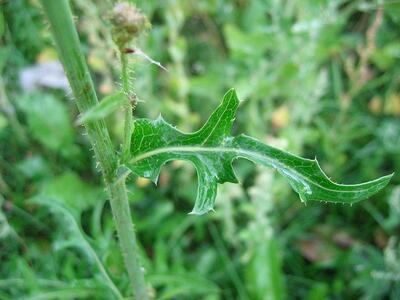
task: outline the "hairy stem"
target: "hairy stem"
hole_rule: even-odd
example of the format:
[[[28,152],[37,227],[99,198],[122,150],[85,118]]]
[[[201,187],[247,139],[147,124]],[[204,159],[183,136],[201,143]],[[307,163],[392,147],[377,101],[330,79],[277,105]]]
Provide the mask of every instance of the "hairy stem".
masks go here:
[[[136,299],[141,300],[148,300],[149,298],[147,287],[144,279],[143,272],[139,262],[138,249],[134,229],[132,222],[129,204],[125,184],[125,180],[121,180],[115,182],[110,188],[111,199],[116,199],[116,201],[111,201],[111,206],[114,213],[114,218],[117,226],[121,249],[124,257],[126,267],[130,277]]]
[[[96,121],[85,122],[85,126],[97,160],[98,160],[110,198],[111,206],[122,251],[125,263],[136,299],[145,300],[149,299],[142,269],[139,264],[139,260],[137,248],[137,244],[132,222],[127,195],[126,188],[124,180],[117,180],[116,175],[116,170],[118,166],[118,158],[114,150],[105,122],[101,120]],[[58,53],[71,86],[80,113],[83,113],[97,104],[98,101],[90,75],[89,71],[80,48],[79,39],[75,27],[73,23],[71,11],[67,0],[41,0],[46,14],[49,20]]]
[[[133,106],[130,98],[129,83],[128,64],[128,60],[126,55],[120,48],[120,55],[121,63],[122,71],[121,69],[122,88],[125,95],[126,101],[124,108],[125,112],[124,137],[122,153],[122,161],[125,162],[129,159],[130,155],[131,137],[132,133],[133,119],[132,115],[133,111]]]

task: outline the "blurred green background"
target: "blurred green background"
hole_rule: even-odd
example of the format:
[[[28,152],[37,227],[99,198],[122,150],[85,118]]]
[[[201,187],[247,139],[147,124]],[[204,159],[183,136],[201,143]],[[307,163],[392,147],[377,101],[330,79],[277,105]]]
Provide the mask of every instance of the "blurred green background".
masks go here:
[[[396,172],[389,186],[373,198],[353,206],[318,203],[303,205],[284,179],[270,169],[259,168],[239,160],[234,164],[242,184],[220,186],[214,212],[200,217],[188,215],[194,203],[197,181],[193,165],[177,161],[164,167],[157,187],[140,177],[129,180],[130,199],[147,277],[156,299],[238,299],[242,300],[291,299],[400,299],[400,1],[331,0],[295,1],[273,0],[167,0],[162,1],[137,1],[137,5],[149,18],[153,28],[136,44],[141,50],[167,68],[167,72],[138,56],[130,57],[130,65],[134,71],[134,85],[140,101],[135,116],[155,118],[161,112],[167,121],[186,131],[195,130],[201,126],[229,88],[235,87],[242,102],[234,131],[251,135],[270,144],[308,158],[318,158],[322,167],[333,180],[343,183],[359,182]],[[83,129],[74,122],[78,116],[73,98],[61,70],[44,15],[37,0],[2,0],[0,19],[0,299],[114,299],[104,271],[124,294],[129,294],[129,284],[116,240],[110,208]],[[112,0],[71,0],[83,49],[101,98],[119,89],[119,66],[107,16],[114,5]],[[121,142],[123,125],[121,112],[106,118],[117,148]]]

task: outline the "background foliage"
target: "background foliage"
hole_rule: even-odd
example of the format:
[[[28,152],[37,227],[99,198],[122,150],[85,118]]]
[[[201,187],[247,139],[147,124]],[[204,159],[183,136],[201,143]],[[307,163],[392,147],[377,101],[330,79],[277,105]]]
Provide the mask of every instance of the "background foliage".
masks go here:
[[[224,184],[219,190],[215,212],[199,217],[188,215],[195,199],[197,182],[193,165],[176,161],[163,168],[157,188],[147,180],[132,177],[129,183],[130,198],[147,276],[157,299],[356,299],[400,299],[400,249],[398,240],[400,217],[400,6],[397,1],[349,1],[217,0],[189,1],[163,1],[140,1],[138,5],[151,21],[153,27],[137,46],[167,68],[168,73],[138,56],[132,56],[129,61],[134,70],[134,85],[140,100],[135,116],[155,118],[161,111],[164,118],[186,132],[196,130],[206,119],[228,88],[235,87],[242,102],[234,129],[235,133],[245,132],[268,143],[309,158],[317,156],[323,168],[335,181],[349,183],[368,180],[396,171],[391,184],[377,196],[352,207],[332,204],[310,203],[304,206],[282,177],[269,169],[257,168],[246,162],[235,163],[241,185]],[[111,299],[110,278],[125,295],[129,288],[114,232],[111,213],[83,128],[76,125],[77,112],[69,92],[65,93],[61,75],[58,82],[45,82],[40,74],[34,77],[35,89],[24,88],[21,72],[32,65],[45,64],[57,59],[40,5],[34,0],[1,1],[0,28],[1,41],[0,56],[0,299]],[[83,48],[101,97],[108,95],[117,89],[119,67],[111,39],[107,15],[114,1],[72,0]],[[122,115],[118,111],[106,119],[118,147],[122,137]]]

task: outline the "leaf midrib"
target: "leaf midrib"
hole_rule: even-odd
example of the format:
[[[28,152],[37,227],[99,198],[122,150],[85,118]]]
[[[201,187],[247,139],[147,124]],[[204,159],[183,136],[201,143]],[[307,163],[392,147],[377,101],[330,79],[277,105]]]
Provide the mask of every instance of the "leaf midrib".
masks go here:
[[[295,170],[288,167],[277,160],[268,156],[264,156],[255,151],[245,150],[237,148],[217,147],[184,146],[175,146],[171,147],[164,147],[155,149],[136,156],[129,162],[135,163],[148,158],[161,154],[167,154],[173,152],[184,152],[188,153],[203,152],[217,152],[234,153],[241,157],[252,160],[251,159],[252,156],[267,161],[270,165],[274,165],[278,166],[282,169],[294,174],[299,178],[306,182],[309,182],[314,185],[324,190],[325,190],[337,193],[358,193],[361,191],[368,191],[370,188],[364,188],[360,185],[351,185],[353,187],[359,186],[362,188],[357,191],[347,191],[331,189],[320,185],[320,184],[303,175]],[[334,184],[339,187],[348,187],[349,185],[332,182]],[[379,178],[375,180],[368,183],[380,180]]]

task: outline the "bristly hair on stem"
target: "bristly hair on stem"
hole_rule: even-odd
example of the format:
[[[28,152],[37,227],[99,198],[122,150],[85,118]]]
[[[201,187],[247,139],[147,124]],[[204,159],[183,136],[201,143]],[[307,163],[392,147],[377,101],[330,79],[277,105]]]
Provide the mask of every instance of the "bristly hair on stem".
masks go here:
[[[137,7],[125,2],[116,4],[109,17],[112,27],[112,38],[118,48],[121,66],[121,73],[122,89],[126,99],[124,107],[125,122],[124,127],[124,136],[122,148],[122,163],[125,163],[129,159],[131,143],[131,135],[133,128],[133,112],[137,104],[137,98],[132,86],[131,85],[133,78],[130,73],[127,54],[126,50],[129,43],[132,42],[150,26],[150,24],[145,16],[141,13]]]
[[[122,163],[126,162],[130,158],[131,136],[133,128],[133,112],[136,107],[137,103],[137,98],[133,90],[130,86],[132,79],[129,73],[128,62],[128,58],[125,53],[121,52],[120,51],[121,69],[121,77],[123,94],[125,95],[125,99],[124,112],[125,117],[124,130],[124,136],[122,150]]]
[[[128,200],[125,180],[119,180],[117,173],[119,162],[104,120],[99,119],[83,122],[95,154],[95,158],[99,163],[107,190],[116,227],[121,250],[135,299],[148,300],[149,295],[142,268],[139,262],[139,253]],[[98,101],[89,71],[80,47],[79,38],[73,20],[68,0],[40,0],[50,24],[57,50],[73,92],[79,110],[82,115],[97,105]],[[132,111],[130,107],[127,114],[128,123],[132,121]],[[124,23],[124,19],[118,19],[120,23]],[[127,28],[127,33],[135,28]],[[131,125],[127,124],[126,128],[131,129]],[[145,24],[142,18],[141,24]],[[128,83],[128,77],[125,82]]]

